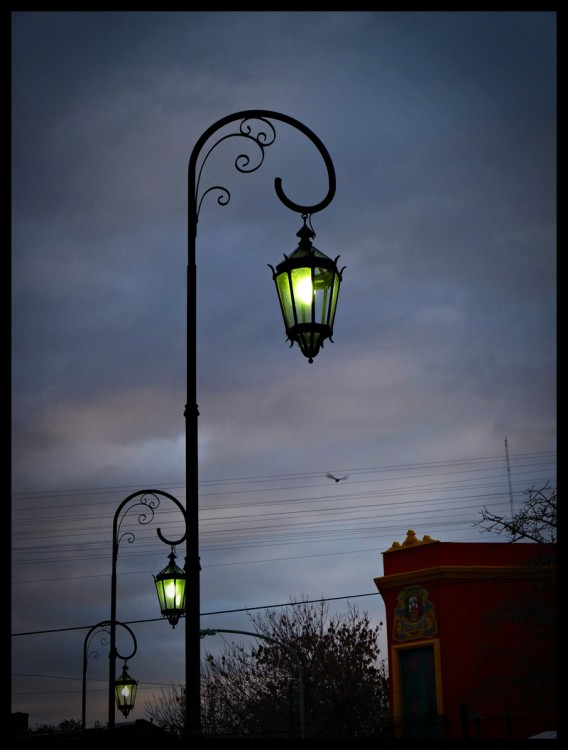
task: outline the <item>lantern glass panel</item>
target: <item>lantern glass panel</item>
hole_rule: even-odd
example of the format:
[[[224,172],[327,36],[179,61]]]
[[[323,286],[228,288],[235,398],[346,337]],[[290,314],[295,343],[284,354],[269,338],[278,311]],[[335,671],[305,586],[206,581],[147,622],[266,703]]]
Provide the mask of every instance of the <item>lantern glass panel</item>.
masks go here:
[[[294,299],[296,311],[296,315],[295,322],[302,323],[312,322],[312,306],[314,299],[314,284],[312,278],[312,268],[306,267],[293,269],[291,272],[291,281],[293,288]]]

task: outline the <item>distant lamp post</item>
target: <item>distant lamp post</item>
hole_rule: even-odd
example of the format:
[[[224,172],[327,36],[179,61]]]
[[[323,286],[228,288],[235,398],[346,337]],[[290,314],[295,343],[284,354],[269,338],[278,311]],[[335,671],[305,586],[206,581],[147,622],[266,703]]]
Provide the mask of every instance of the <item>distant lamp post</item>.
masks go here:
[[[121,677],[116,680],[115,685],[115,694],[117,707],[126,718],[134,707],[138,682],[131,677],[127,672],[127,664],[125,660]]]
[[[173,540],[166,538],[159,527],[156,531],[159,539],[171,548],[170,563],[155,579],[166,573],[170,577],[161,579],[163,597],[160,601],[162,614],[168,618],[177,617],[176,622],[183,613],[182,605],[185,601],[185,573],[174,565],[175,556],[173,550],[175,546],[185,541],[187,533],[186,511],[179,501],[167,492],[151,489],[134,492],[121,502],[115,513],[113,521],[112,567],[111,580],[111,615],[109,623],[110,641],[108,695],[108,729],[111,734],[115,727],[115,705],[126,717],[133,707],[137,684],[126,672],[126,662],[132,655],[126,657],[119,654],[116,645],[116,626],[120,624],[116,619],[117,601],[117,565],[118,553],[121,541],[134,542],[136,537],[131,530],[122,530],[122,524],[130,511],[137,509],[137,520],[139,524],[146,525],[152,522],[163,498],[170,500],[181,512],[183,519],[183,533],[180,538]],[[125,663],[121,678],[116,679],[116,658],[124,659]],[[173,599],[171,587],[173,583]]]
[[[176,557],[172,546],[172,551],[169,556],[169,563],[154,579],[162,615],[167,618],[173,628],[177,624],[180,618],[185,612],[186,588],[186,573],[175,564]]]
[[[82,693],[82,731],[84,737],[86,730],[86,679],[88,662],[91,657],[95,659],[99,659],[99,652],[95,649],[91,650],[91,644],[97,634],[101,635],[100,642],[102,646],[110,645],[111,621],[103,621],[98,623],[89,630],[84,639],[83,654]],[[127,655],[123,655],[119,653],[115,645],[115,653],[118,658],[125,660],[125,667],[127,660],[133,658],[137,650],[137,642],[134,634],[130,627],[122,622],[116,621],[114,627],[119,626],[128,632],[132,640],[132,651]],[[134,704],[134,699],[132,699],[132,708]]]

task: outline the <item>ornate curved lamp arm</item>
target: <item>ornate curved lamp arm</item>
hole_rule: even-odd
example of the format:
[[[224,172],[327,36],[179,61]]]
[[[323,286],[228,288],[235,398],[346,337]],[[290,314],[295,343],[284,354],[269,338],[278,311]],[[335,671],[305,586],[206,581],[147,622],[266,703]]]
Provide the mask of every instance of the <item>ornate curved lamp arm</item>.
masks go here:
[[[172,495],[164,491],[152,489],[147,489],[130,494],[119,506],[116,511],[113,522],[113,559],[116,559],[120,542],[124,539],[131,544],[135,539],[135,534],[130,531],[121,534],[121,526],[128,512],[139,506],[144,509],[139,512],[138,523],[144,525],[151,523],[157,510],[160,506],[160,497],[164,497],[170,500],[176,505],[183,515],[185,531],[179,539],[171,540],[162,535],[161,528],[157,528],[157,533],[161,541],[170,546],[175,546],[182,543],[185,539],[187,534],[186,513],[182,504]]]
[[[219,144],[230,138],[242,138],[258,147],[258,162],[252,164],[249,154],[242,153],[235,158],[235,168],[242,173],[255,172],[264,162],[265,149],[275,143],[276,131],[270,120],[281,121],[302,132],[315,145],[323,159],[327,170],[328,180],[328,190],[326,196],[320,202],[310,205],[303,205],[291,200],[283,190],[281,177],[276,177],[274,182],[276,194],[281,202],[294,212],[310,215],[320,211],[327,207],[334,197],[336,189],[336,181],[334,165],[327,150],[315,133],[299,121],[287,115],[269,110],[245,110],[222,118],[208,128],[195,144],[189,161],[188,182],[189,209],[188,214],[190,235],[195,236],[200,208],[205,195],[214,190],[222,192],[218,200],[219,205],[226,205],[230,199],[230,193],[226,188],[217,185],[207,189],[199,197],[199,190],[203,169],[209,157]],[[241,119],[238,132],[224,135],[209,148],[198,167],[201,152],[213,135],[227,125]]]

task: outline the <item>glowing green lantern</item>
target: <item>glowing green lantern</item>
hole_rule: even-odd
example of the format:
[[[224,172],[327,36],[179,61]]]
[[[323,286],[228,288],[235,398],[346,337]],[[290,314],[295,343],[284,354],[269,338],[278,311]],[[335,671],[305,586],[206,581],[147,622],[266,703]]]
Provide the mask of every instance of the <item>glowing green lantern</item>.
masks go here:
[[[138,682],[128,675],[126,662],[125,661],[121,677],[115,681],[115,694],[117,707],[126,718],[134,707]]]
[[[173,628],[177,624],[180,618],[185,612],[186,586],[186,575],[185,571],[178,567],[174,562],[176,557],[172,549],[169,558],[170,562],[154,579],[162,615],[167,618]]]
[[[338,255],[333,261],[311,244],[315,234],[306,224],[307,215],[303,215],[304,225],[296,234],[300,239],[298,247],[289,257],[284,254],[284,260],[275,269],[271,266],[280,304],[287,336],[292,346],[295,341],[311,364],[326,339],[333,341],[333,328],[340,285],[344,268],[339,270],[337,266]]]

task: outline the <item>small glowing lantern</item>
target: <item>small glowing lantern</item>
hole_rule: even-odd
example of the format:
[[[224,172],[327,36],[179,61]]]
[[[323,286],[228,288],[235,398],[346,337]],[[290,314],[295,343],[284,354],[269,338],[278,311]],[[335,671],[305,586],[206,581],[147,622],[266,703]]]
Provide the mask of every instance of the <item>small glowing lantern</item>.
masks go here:
[[[134,707],[138,682],[127,674],[126,662],[123,667],[122,675],[115,683],[115,694],[117,707],[123,714],[126,718]]]
[[[172,549],[169,558],[170,562],[154,579],[162,615],[167,618],[173,628],[177,624],[180,618],[185,612],[186,584],[186,575],[185,571],[178,567],[174,562],[176,557]]]
[[[334,321],[340,285],[344,268],[339,270],[337,266],[338,255],[333,261],[311,244],[315,234],[306,224],[307,215],[303,214],[304,226],[296,233],[300,240],[298,247],[289,257],[284,254],[284,260],[275,269],[270,265],[277,290],[287,336],[291,347],[295,341],[311,364],[326,339],[332,341]]]

